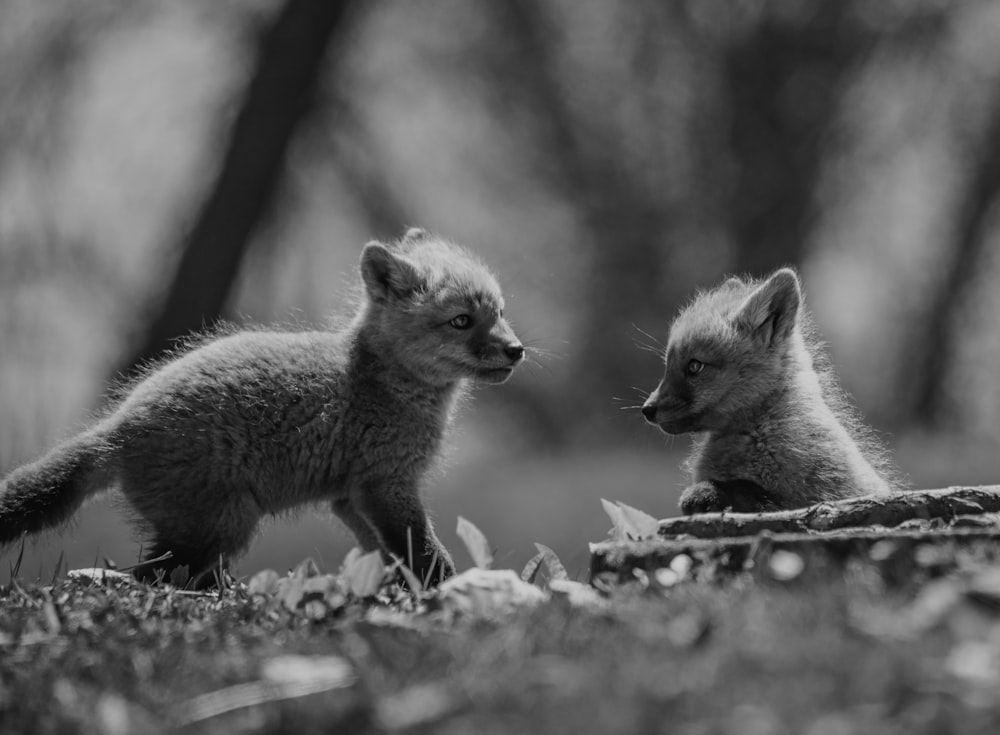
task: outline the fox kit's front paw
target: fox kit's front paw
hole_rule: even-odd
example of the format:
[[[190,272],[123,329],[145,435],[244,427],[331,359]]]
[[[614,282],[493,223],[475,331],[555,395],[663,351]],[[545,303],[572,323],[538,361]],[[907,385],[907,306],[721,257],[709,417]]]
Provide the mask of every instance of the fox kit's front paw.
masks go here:
[[[683,491],[680,500],[680,508],[683,514],[688,515],[711,512],[720,512],[730,507],[731,503],[727,494],[723,492],[713,483],[709,481],[702,481],[688,487]]]
[[[438,542],[431,545],[424,553],[413,560],[413,571],[423,586],[433,587],[456,574],[456,569],[449,552]]]
[[[777,510],[780,506],[774,502],[767,492],[753,481],[735,480],[721,482],[706,480],[687,487],[682,494],[680,500],[680,507],[683,514],[688,515],[700,513],[728,511],[750,513]]]
[[[448,552],[443,546],[439,546],[439,552],[436,564],[431,573],[431,578],[436,585],[440,579],[441,582],[456,575],[456,568]]]

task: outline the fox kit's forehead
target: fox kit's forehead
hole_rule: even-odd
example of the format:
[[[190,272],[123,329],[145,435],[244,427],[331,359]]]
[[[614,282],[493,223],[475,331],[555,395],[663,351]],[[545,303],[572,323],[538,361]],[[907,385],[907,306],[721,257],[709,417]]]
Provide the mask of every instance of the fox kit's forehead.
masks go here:
[[[496,279],[486,266],[475,256],[460,246],[424,233],[419,238],[407,237],[397,245],[400,253],[417,268],[426,285],[426,292],[441,302],[461,301],[476,309],[483,308],[502,309],[504,305],[500,287]]]
[[[669,341],[670,345],[684,346],[695,340],[701,342],[729,339],[732,334],[732,319],[747,298],[753,291],[754,285],[733,277],[714,289],[699,293],[692,302],[679,313],[670,327]]]

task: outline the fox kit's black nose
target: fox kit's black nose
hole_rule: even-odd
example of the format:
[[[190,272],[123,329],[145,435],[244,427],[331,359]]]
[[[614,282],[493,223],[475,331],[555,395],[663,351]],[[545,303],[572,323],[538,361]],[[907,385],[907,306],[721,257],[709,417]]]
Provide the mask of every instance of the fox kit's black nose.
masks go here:
[[[642,406],[641,411],[646,420],[651,423],[655,423],[657,412],[657,407],[655,403],[647,403]]]
[[[525,348],[520,344],[515,344],[511,345],[504,346],[504,353],[510,360],[515,361],[519,360],[524,356]]]

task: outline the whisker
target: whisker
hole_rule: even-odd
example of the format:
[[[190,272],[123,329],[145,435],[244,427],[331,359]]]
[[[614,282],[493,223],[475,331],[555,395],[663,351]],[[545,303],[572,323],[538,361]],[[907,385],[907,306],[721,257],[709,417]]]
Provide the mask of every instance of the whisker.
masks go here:
[[[651,340],[652,344],[658,346],[662,350],[665,346],[659,339],[640,328],[636,324],[632,323],[631,327],[650,340]]]
[[[663,350],[646,344],[635,341],[634,343],[640,350],[648,352],[654,354],[658,356],[662,356]]]
[[[526,352],[526,358],[538,361],[554,359],[561,359],[565,356],[549,352],[541,351],[535,349],[531,349]]]
[[[554,373],[553,369],[546,364],[535,361],[528,361],[523,363],[519,366],[518,370],[530,372],[537,371],[543,371],[549,375],[553,375]]]
[[[527,355],[534,357],[542,357],[547,358],[562,359],[566,357],[566,353],[559,352],[549,349],[529,345],[525,345]]]

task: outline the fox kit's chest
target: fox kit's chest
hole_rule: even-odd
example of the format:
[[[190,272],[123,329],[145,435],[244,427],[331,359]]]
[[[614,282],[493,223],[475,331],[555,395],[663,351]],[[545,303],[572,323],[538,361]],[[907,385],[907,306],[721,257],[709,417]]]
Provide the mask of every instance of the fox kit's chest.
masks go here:
[[[738,433],[711,433],[703,435],[696,440],[689,462],[689,469],[694,483],[706,480],[762,479],[758,477],[770,463],[768,459],[770,453],[763,438],[752,432],[740,432]]]

